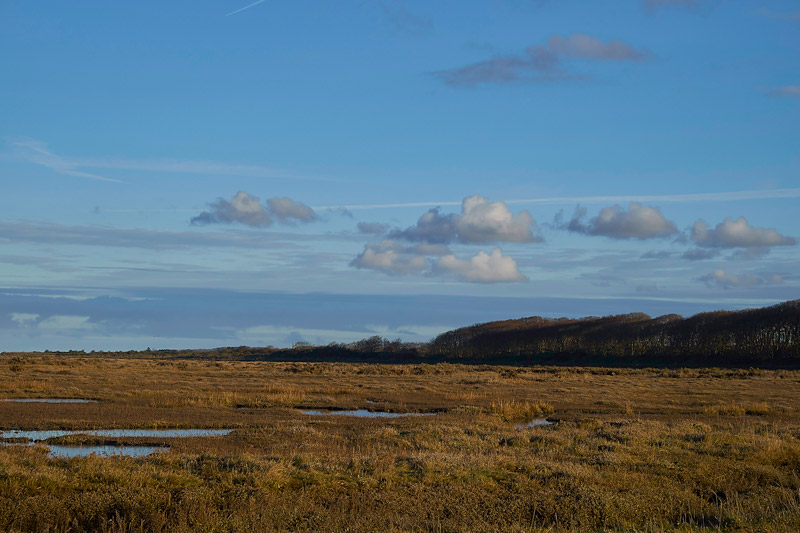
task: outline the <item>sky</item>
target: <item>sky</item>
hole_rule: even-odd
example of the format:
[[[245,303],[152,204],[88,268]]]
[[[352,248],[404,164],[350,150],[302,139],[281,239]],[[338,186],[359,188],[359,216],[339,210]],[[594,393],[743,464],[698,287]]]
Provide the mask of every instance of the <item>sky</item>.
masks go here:
[[[0,351],[157,349],[346,342],[375,335],[419,343],[456,326],[524,316],[575,317],[640,312],[656,315],[765,306],[800,296],[800,7],[795,0],[461,0],[260,1],[76,2],[7,0],[0,7]]]

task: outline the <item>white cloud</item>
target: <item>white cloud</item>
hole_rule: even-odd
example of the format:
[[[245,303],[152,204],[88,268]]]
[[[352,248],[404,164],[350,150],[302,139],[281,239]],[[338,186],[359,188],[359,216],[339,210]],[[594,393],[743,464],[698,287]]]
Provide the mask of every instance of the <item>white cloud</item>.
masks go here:
[[[603,208],[598,215],[585,224],[582,220],[587,212],[585,208],[577,208],[570,222],[564,223],[559,213],[554,223],[556,227],[574,232],[620,239],[638,239],[663,238],[678,233],[674,223],[664,217],[658,208],[645,206],[637,202],[631,202],[627,211],[618,205]]]
[[[490,254],[481,251],[469,260],[458,259],[453,255],[442,256],[437,263],[437,267],[445,271],[455,273],[465,281],[480,283],[511,282],[527,281],[527,278],[520,273],[513,258],[503,255],[500,248],[494,248]]]
[[[89,316],[68,315],[53,315],[38,323],[38,328],[45,330],[56,330],[60,331],[67,330],[82,330],[91,329],[95,326],[89,322],[90,318]]]
[[[17,323],[21,327],[23,327],[33,323],[39,318],[40,314],[28,313],[10,313],[11,320]]]
[[[797,242],[794,238],[781,235],[774,229],[762,228],[751,226],[743,216],[735,220],[727,216],[724,221],[711,230],[707,223],[701,220],[696,221],[692,227],[690,237],[698,246],[713,248],[733,248],[740,247],[744,248],[769,247],[783,245],[793,245]]]
[[[365,245],[364,251],[351,261],[350,265],[354,267],[380,271],[392,275],[421,274],[428,265],[424,256],[416,254],[412,248],[407,248],[392,240],[384,240],[379,243]]]
[[[392,232],[389,237],[423,242],[444,244],[455,241],[463,243],[514,242],[541,242],[542,238],[531,229],[536,229],[536,222],[526,209],[514,215],[504,202],[491,202],[477,194],[463,199],[461,213],[440,214],[438,208],[432,209],[421,216],[416,225],[405,230]]]
[[[490,202],[485,198],[478,195],[474,195],[464,199],[462,203],[462,215],[454,217],[456,230],[460,241],[466,243],[509,242],[526,242],[541,241],[541,238],[534,236],[531,227],[535,227],[536,223],[530,213],[526,210],[514,215],[503,202]]]

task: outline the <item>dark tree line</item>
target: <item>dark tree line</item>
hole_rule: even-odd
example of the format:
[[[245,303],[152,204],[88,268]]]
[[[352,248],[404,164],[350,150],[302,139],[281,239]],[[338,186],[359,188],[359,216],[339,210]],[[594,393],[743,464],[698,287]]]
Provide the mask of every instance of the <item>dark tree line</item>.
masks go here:
[[[570,354],[622,358],[651,357],[661,359],[692,359],[711,363],[743,360],[800,359],[800,299],[769,307],[732,312],[722,311],[698,314],[685,319],[677,315],[667,315],[655,318],[640,313],[579,319],[550,319],[534,317],[481,324],[449,331],[438,336],[428,346],[429,353],[452,359],[502,358],[548,354]]]

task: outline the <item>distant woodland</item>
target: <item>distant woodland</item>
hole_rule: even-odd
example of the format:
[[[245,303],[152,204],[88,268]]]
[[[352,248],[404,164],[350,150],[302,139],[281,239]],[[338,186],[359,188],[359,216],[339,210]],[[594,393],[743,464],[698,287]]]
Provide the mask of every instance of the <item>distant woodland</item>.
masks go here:
[[[673,314],[654,318],[642,313],[572,319],[564,318],[550,319],[537,316],[472,325],[443,333],[427,343],[406,343],[375,336],[346,344],[332,343],[321,347],[299,342],[292,349],[240,347],[222,348],[211,350],[160,350],[133,352],[65,352],[74,355],[156,358],[187,358],[288,361],[340,361],[390,363],[433,363],[437,362],[572,365],[649,366],[691,365],[698,366],[739,366],[743,365],[800,367],[800,299],[768,307],[736,311],[721,311],[702,313],[686,318]]]

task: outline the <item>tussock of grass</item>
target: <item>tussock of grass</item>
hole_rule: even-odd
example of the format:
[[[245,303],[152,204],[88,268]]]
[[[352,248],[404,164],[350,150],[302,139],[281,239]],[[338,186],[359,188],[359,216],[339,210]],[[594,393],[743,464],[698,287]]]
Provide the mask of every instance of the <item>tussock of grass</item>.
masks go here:
[[[763,402],[754,402],[742,403],[732,402],[705,407],[704,412],[706,415],[719,416],[765,415],[771,414],[772,410],[768,403]]]
[[[549,403],[537,401],[500,400],[491,403],[490,408],[491,412],[505,422],[519,422],[528,421],[540,416],[549,414],[553,412],[553,407]]]

